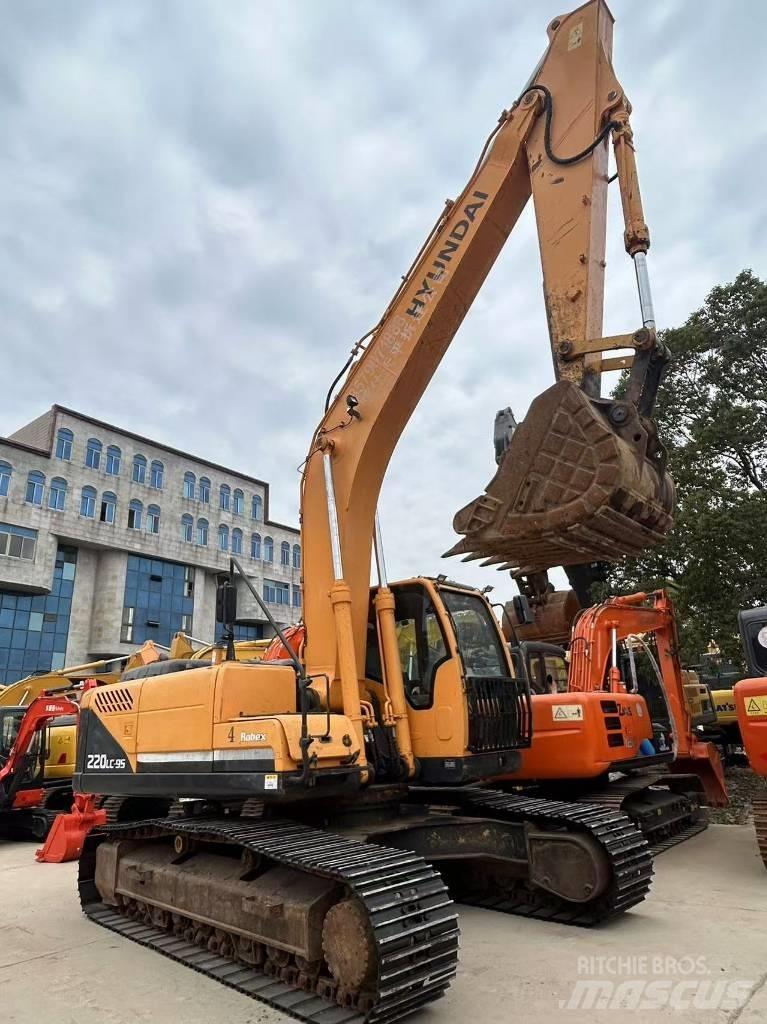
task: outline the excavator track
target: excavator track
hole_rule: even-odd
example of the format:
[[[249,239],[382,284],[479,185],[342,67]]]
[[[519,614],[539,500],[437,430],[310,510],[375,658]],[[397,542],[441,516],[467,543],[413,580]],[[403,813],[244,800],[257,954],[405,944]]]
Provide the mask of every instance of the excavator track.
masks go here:
[[[653,870],[651,850],[646,840],[625,814],[596,804],[574,803],[507,794],[502,791],[471,787],[453,794],[463,813],[513,822],[529,822],[545,830],[562,830],[588,836],[602,848],[609,862],[612,878],[606,892],[590,903],[575,904],[526,885],[499,892],[484,894],[475,898],[461,894],[459,901],[520,916],[582,926],[591,926],[620,915],[643,901],[649,891]]]
[[[288,820],[247,820],[212,818],[174,819],[168,818],[104,827],[89,835],[80,858],[79,887],[82,910],[92,921],[310,1024],[389,1024],[442,997],[457,972],[459,930],[457,914],[440,875],[418,855],[331,834]],[[104,840],[176,838],[180,836],[194,843],[233,844],[268,862],[340,883],[364,910],[377,955],[376,983],[362,992],[343,989],[327,970],[313,974],[295,957],[287,955],[272,960],[267,953],[258,966],[223,953],[220,941],[197,944],[189,938],[191,921],[178,920],[161,928],[144,908],[128,905],[129,917],[102,901],[95,882],[97,848]]]
[[[653,792],[649,787],[661,784],[664,777],[660,772],[650,776],[637,776],[613,782],[599,789],[592,790],[578,798],[579,802],[599,805],[625,814],[642,834],[649,845],[651,854],[656,856],[704,831],[708,826],[708,819],[700,817],[699,807],[683,794],[670,792],[659,797],[657,807],[653,803]],[[631,797],[644,797],[645,806],[630,808]]]
[[[752,808],[756,837],[759,851],[763,864],[767,869],[767,797],[762,798],[754,798],[752,801]]]

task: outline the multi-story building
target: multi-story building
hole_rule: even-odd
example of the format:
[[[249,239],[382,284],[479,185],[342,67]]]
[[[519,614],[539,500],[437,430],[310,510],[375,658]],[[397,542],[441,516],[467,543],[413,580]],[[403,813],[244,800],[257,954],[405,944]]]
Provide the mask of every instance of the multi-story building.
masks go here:
[[[230,554],[236,555],[280,626],[299,620],[301,603],[301,553],[298,530],[269,520],[269,484],[54,404],[50,410],[0,442],[0,683],[10,683],[33,673],[130,653],[149,638],[166,647],[178,630],[209,642],[215,638],[215,597],[217,577],[228,571]],[[273,630],[242,580],[238,584],[238,637],[267,638]]]

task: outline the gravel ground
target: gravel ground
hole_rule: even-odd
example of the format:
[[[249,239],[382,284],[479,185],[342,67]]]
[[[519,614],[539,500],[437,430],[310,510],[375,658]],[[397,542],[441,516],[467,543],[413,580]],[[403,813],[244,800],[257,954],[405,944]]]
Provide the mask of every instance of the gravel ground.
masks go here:
[[[767,779],[755,775],[749,768],[732,766],[725,769],[725,774],[730,800],[729,806],[725,808],[709,808],[709,819],[712,823],[728,825],[740,825],[749,823],[751,819],[751,802],[754,797],[767,797]]]

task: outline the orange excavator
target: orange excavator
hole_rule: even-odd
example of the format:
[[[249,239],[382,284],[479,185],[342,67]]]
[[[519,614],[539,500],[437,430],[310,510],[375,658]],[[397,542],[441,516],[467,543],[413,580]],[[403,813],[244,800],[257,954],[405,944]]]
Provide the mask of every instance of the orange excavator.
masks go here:
[[[716,715],[707,688],[680,667],[674,607],[666,592],[659,591],[612,598],[581,613],[573,625],[567,656],[562,648],[537,641],[519,641],[509,615],[503,617],[507,637],[514,642],[515,667],[532,684],[533,744],[522,753],[522,764],[506,781],[512,785],[533,783],[541,794],[602,804],[623,810],[642,831],[656,853],[706,828],[699,805],[725,806],[728,800],[723,768],[715,745],[698,740],[696,727],[710,724]]]
[[[574,554],[611,558],[661,540],[670,523],[674,496],[650,413],[666,353],[655,337],[646,272],[647,229],[642,219],[626,97],[611,67],[612,18],[603,0],[594,0],[549,24],[549,47],[520,96],[500,117],[462,194],[443,211],[378,324],[360,340],[328,393],[324,415],[311,439],[301,482],[304,629],[288,639],[244,575],[242,579],[280,638],[279,657],[240,663],[234,655],[235,580],[222,585],[217,605],[227,638],[208,663],[176,658],[126,671],[118,682],[89,690],[82,698],[74,788],[111,797],[109,826],[91,832],[79,859],[81,906],[92,920],[307,1021],[395,1021],[443,995],[457,970],[458,918],[445,882],[464,900],[522,916],[585,925],[611,919],[643,901],[653,868],[646,840],[623,813],[599,805],[546,800],[473,785],[514,773],[531,738],[529,690],[514,673],[498,623],[483,593],[441,577],[388,581],[376,511],[384,475],[397,441],[530,195],[534,198],[553,351],[561,380],[536,402],[503,456],[510,500],[476,510],[469,533],[498,524],[498,509],[512,509],[497,531],[515,545],[503,553],[522,569],[547,568]],[[629,249],[637,268],[644,323],[618,340],[601,338],[609,138],[613,139]],[[601,353],[627,346],[634,352],[629,395],[619,402],[599,398],[599,373],[614,364]],[[373,552],[379,581],[369,588]]]
[[[767,606],[740,611],[739,622],[743,653],[750,677],[737,683],[733,691],[742,741],[751,767],[756,774],[767,778]],[[758,847],[763,863],[767,868],[767,786],[763,796],[752,800],[753,815]]]

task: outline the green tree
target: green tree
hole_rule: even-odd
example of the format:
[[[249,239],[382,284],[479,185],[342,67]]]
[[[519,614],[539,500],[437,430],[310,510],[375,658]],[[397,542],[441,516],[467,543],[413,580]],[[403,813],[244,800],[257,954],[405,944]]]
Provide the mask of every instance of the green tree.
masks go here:
[[[703,305],[681,327],[665,331],[662,337],[672,352],[672,361],[659,391],[655,414],[660,436],[669,450],[669,469],[678,489],[675,525],[664,547],[610,568],[607,589],[617,593],[664,586],[671,591],[678,613],[683,661],[695,662],[713,638],[725,655],[739,661],[740,646],[737,634],[737,611],[743,608],[767,603],[767,284],[745,269],[732,283],[714,288]]]

